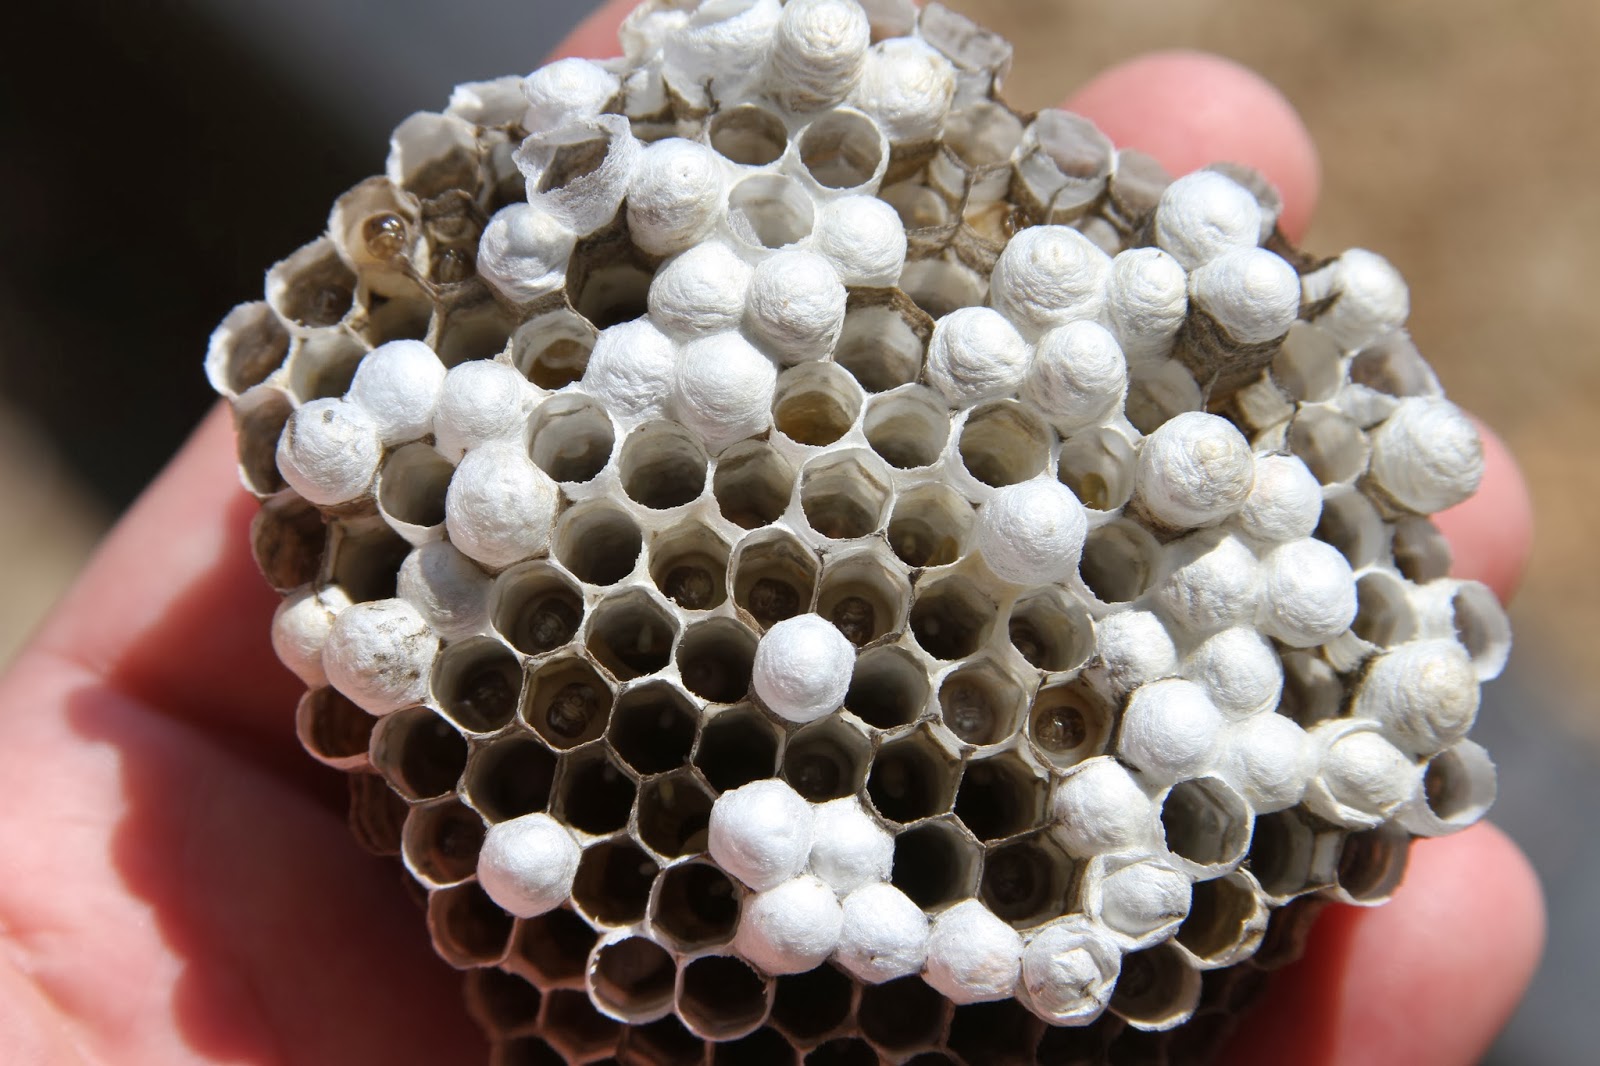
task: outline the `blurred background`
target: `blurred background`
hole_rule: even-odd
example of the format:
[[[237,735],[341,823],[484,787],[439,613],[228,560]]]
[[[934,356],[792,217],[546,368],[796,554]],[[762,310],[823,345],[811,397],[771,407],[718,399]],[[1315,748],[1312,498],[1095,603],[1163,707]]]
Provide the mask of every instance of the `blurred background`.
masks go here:
[[[1053,105],[1098,68],[1155,48],[1200,48],[1229,56],[1263,73],[1297,106],[1323,151],[1323,199],[1305,247],[1322,253],[1362,245],[1391,258],[1412,285],[1412,332],[1454,399],[1498,429],[1522,463],[1531,484],[1539,532],[1528,580],[1512,610],[1519,644],[1507,674],[1489,688],[1477,733],[1502,766],[1497,818],[1531,854],[1548,884],[1553,938],[1534,990],[1487,1061],[1508,1064],[1595,1062],[1592,1013],[1600,1003],[1599,840],[1590,825],[1600,803],[1600,658],[1587,643],[1600,633],[1600,570],[1590,550],[1600,497],[1600,365],[1590,352],[1600,325],[1600,89],[1600,3],[1572,0],[1513,5],[1487,0],[1405,5],[1369,0],[1290,5],[1268,0],[946,0],[1017,43],[1007,97],[1021,110]],[[35,28],[0,70],[0,486],[0,663],[8,659],[79,568],[101,532],[151,478],[212,401],[200,368],[208,333],[232,304],[260,297],[264,268],[317,234],[337,193],[382,168],[389,129],[412,111],[442,107],[453,84],[531,68],[593,5],[582,0],[173,0],[147,4],[62,0],[30,9]]]

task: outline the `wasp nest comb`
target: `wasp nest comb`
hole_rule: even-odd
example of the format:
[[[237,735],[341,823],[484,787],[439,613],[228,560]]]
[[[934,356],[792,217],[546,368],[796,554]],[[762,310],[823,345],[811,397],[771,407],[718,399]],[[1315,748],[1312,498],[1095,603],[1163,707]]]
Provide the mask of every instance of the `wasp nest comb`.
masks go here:
[[[396,851],[427,896],[428,925],[505,1063],[558,1061],[921,1063],[1201,1057],[1262,970],[1292,954],[1313,901],[1380,902],[1398,884],[1410,840],[1471,824],[1492,801],[1493,764],[1465,735],[1508,650],[1508,625],[1487,588],[1447,577],[1448,552],[1426,516],[1471,494],[1482,468],[1478,437],[1406,338],[1407,288],[1383,258],[1357,249],[1325,262],[1299,254],[1275,230],[1276,194],[1257,174],[1226,164],[1174,179],[1069,112],[1018,115],[995,98],[1009,46],[944,9],[896,0],[653,0],[628,18],[617,61],[561,60],[530,75],[459,87],[444,112],[413,115],[396,129],[386,171],[338,199],[326,233],[270,270],[265,301],[236,308],[214,334],[207,371],[236,413],[243,480],[264,502],[253,536],[264,573],[286,595],[272,632],[280,656],[309,686],[296,720],[311,754],[351,774],[354,827],[373,848]]]

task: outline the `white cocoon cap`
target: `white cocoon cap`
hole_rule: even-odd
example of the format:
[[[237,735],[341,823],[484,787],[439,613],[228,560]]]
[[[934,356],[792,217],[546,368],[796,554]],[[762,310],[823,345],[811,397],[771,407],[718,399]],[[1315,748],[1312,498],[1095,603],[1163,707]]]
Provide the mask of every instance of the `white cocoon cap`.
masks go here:
[[[744,322],[752,339],[785,364],[828,358],[836,347],[843,326],[847,293],[829,260],[806,250],[780,250],[761,260],[751,276]]]
[[[290,595],[280,603],[274,614],[271,630],[272,646],[280,661],[309,688],[319,688],[329,683],[322,664],[322,651],[337,615],[352,604],[348,594],[339,585],[330,585],[319,589],[305,589]]]
[[[1234,520],[1239,530],[1246,536],[1263,543],[1281,543],[1311,536],[1319,521],[1323,504],[1320,484],[1301,459],[1290,455],[1268,455],[1256,458],[1254,482]]]
[[[1400,504],[1419,513],[1432,514],[1466,500],[1477,490],[1484,468],[1482,442],[1474,425],[1459,408],[1445,399],[1433,397],[1409,397],[1402,399],[1393,414],[1371,433],[1370,476]]]
[[[849,195],[831,201],[822,208],[816,229],[815,250],[830,260],[843,283],[849,286],[886,287],[898,284],[907,253],[907,240],[904,225],[894,207],[874,196]]]
[[[416,606],[433,629],[446,641],[455,641],[481,632],[487,627],[490,577],[448,541],[434,541],[415,548],[403,562],[397,575],[397,595]]]
[[[1167,358],[1175,336],[1187,315],[1188,283],[1186,271],[1173,256],[1157,248],[1126,249],[1113,258],[1107,281],[1106,316],[1130,365]]]
[[[863,885],[843,899],[843,921],[835,956],[837,964],[864,983],[877,984],[919,972],[925,964],[930,925],[924,912],[899,889],[887,883]]]
[[[726,333],[692,342],[681,351],[674,373],[671,409],[676,418],[700,437],[713,454],[744,438],[761,432],[770,425],[772,401],[777,377],[776,365],[737,333]]]
[[[1258,624],[1271,636],[1294,647],[1313,647],[1343,634],[1355,618],[1357,602],[1353,573],[1343,554],[1323,541],[1307,538],[1280,545],[1263,559],[1262,599]]]
[[[1087,513],[1068,487],[1053,479],[1037,479],[996,489],[981,506],[978,516],[977,547],[992,570],[1004,580],[1023,585],[1053,584],[1064,580],[1076,572],[1087,532]]]
[[[381,715],[421,702],[428,693],[432,664],[439,647],[439,639],[415,607],[401,599],[387,599],[356,603],[338,613],[323,649],[322,661],[330,685],[370,714]]]
[[[486,567],[502,568],[546,549],[559,500],[555,483],[533,463],[519,443],[493,442],[472,450],[457,466],[446,492],[446,529],[451,542],[464,553]]]
[[[1281,697],[1284,681],[1282,662],[1270,640],[1252,627],[1238,626],[1225,629],[1207,638],[1190,652],[1183,664],[1183,675],[1203,687],[1214,704],[1229,718],[1241,719],[1269,711],[1276,707]]]
[[[317,399],[304,404],[289,417],[275,450],[277,467],[289,486],[312,504],[327,506],[351,501],[366,493],[377,471],[383,450],[376,421],[361,406],[339,399]]]
[[[1192,902],[1192,884],[1187,876],[1158,861],[1148,860],[1110,868],[1091,890],[1098,903],[1095,916],[1109,929],[1136,944],[1144,944],[1160,939],[1187,916]]]
[[[540,132],[553,129],[575,120],[592,118],[601,114],[620,90],[620,79],[592,60],[574,57],[557,60],[536,70],[522,80],[522,91],[529,104],[524,125],[529,131]]]
[[[814,836],[809,858],[810,871],[822,879],[838,894],[845,895],[866,884],[889,881],[894,847],[893,837],[866,813],[857,797],[851,796],[823,803],[815,808]]]
[[[1258,815],[1289,808],[1299,802],[1316,767],[1316,751],[1304,730],[1290,718],[1276,713],[1264,713],[1230,726],[1223,747],[1222,775],[1244,795]]]
[[[956,89],[955,73],[949,60],[921,40],[910,37],[895,37],[878,43],[870,49],[853,102],[875,119],[891,142],[902,143],[931,139],[940,133]]]
[[[347,399],[361,406],[372,418],[385,444],[393,444],[416,439],[431,434],[434,411],[446,376],[446,369],[431,348],[417,340],[397,340],[380,345],[360,361],[347,394]]]
[[[1209,633],[1228,626],[1253,620],[1256,612],[1259,577],[1256,556],[1241,540],[1231,534],[1208,529],[1167,546],[1166,572],[1155,588],[1155,600],[1174,623],[1193,634]]]
[[[1127,768],[1110,756],[1097,756],[1075,767],[1056,787],[1051,800],[1051,834],[1073,855],[1083,859],[1102,852],[1126,850],[1146,845],[1153,836],[1155,821],[1151,802]]]
[[[1315,321],[1345,353],[1357,351],[1403,325],[1409,313],[1409,292],[1404,280],[1396,269],[1383,257],[1364,249],[1355,248],[1344,251],[1335,262],[1305,279],[1307,302],[1315,302],[1331,295],[1335,300]]]
[[[480,239],[476,260],[476,270],[493,289],[506,299],[516,304],[526,304],[561,288],[566,283],[566,268],[576,242],[576,234],[552,214],[520,202],[501,209],[491,218]]]
[[[806,864],[813,838],[813,807],[787,784],[777,779],[763,779],[724,793],[715,800],[709,820],[708,851],[721,868],[758,893],[798,875]]]
[[[512,366],[485,359],[466,361],[450,369],[446,375],[436,405],[433,419],[436,451],[453,463],[460,461],[467,451],[489,441],[508,439],[517,435],[525,418],[530,389],[526,380]]]
[[[735,950],[748,961],[770,975],[780,975],[804,972],[823,963],[839,942],[843,919],[841,906],[832,889],[816,877],[803,874],[753,896],[745,901],[733,943]]]
[[[733,96],[731,89],[746,84],[765,71],[765,61],[781,12],[779,0],[744,0],[738,3],[704,4],[692,11],[682,28],[663,39],[668,77],[698,86],[710,81],[718,97]]]
[[[1125,692],[1143,683],[1176,673],[1178,665],[1177,652],[1171,636],[1162,620],[1151,611],[1125,610],[1099,620],[1095,625],[1096,650],[1112,688],[1118,692]]]
[[[927,379],[954,405],[967,405],[986,398],[1014,393],[1023,381],[1031,361],[1032,351],[1021,335],[999,312],[987,307],[963,307],[950,312],[936,322],[929,345],[926,368]]]
[[[1348,720],[1332,720],[1311,734],[1324,743],[1316,786],[1309,790],[1306,800],[1318,814],[1342,824],[1358,827],[1374,824],[1385,818],[1415,795],[1421,784],[1422,768],[1373,729],[1350,729]]]
[[[1237,428],[1219,416],[1198,412],[1184,412],[1164,423],[1143,440],[1138,460],[1136,493],[1145,510],[1159,521],[1176,528],[1204,526],[1217,522],[1238,510],[1246,499],[1254,480],[1254,460],[1248,444]]]
[[[580,858],[580,848],[566,828],[546,813],[531,813],[493,824],[487,830],[477,863],[477,875],[480,886],[500,908],[519,918],[532,918],[557,908],[569,898]]]
[[[1300,280],[1293,268],[1282,257],[1264,249],[1251,247],[1226,251],[1196,269],[1189,277],[1192,304],[1211,316],[1232,341],[1243,344],[1265,343],[1282,337],[1297,318],[1300,304]]]
[[[685,341],[738,328],[745,312],[752,270],[724,241],[706,241],[688,249],[665,264],[651,282],[648,297],[649,317],[662,332]]]
[[[1419,754],[1435,754],[1463,738],[1471,727],[1479,708],[1480,692],[1477,674],[1465,649],[1453,639],[1411,642],[1384,653],[1370,665],[1358,688],[1353,715],[1376,720],[1391,740],[1404,750]]]
[[[650,320],[640,318],[609,327],[601,332],[589,357],[582,380],[583,391],[606,406],[611,413],[620,418],[640,419],[664,414],[678,361],[678,348]]]
[[[1022,389],[1023,397],[1040,407],[1063,435],[1096,424],[1120,412],[1128,388],[1127,365],[1117,341],[1105,328],[1091,321],[1077,321],[1047,331],[1039,341],[1035,357]]]
[[[1187,680],[1174,678],[1156,681],[1142,686],[1133,693],[1124,712],[1118,739],[1118,755],[1154,783],[1167,784],[1201,773],[1211,765],[1223,723],[1222,715],[1199,686]]]
[[[1258,246],[1261,230],[1261,211],[1255,196],[1246,188],[1215,171],[1199,170],[1178,178],[1163,191],[1154,216],[1154,236],[1159,247],[1172,254],[1186,270],[1193,270],[1225,251]]]
[[[977,900],[967,899],[942,912],[933,922],[924,977],[927,983],[958,1005],[1005,998],[1012,994],[1019,976],[1023,944],[1017,932]]]
[[[990,286],[990,303],[1025,335],[1035,340],[1050,328],[1076,320],[1099,318],[1104,306],[1110,258],[1079,231],[1068,226],[1041,225],[1024,228],[1010,239],[994,265]]]
[[[856,648],[836,626],[816,614],[804,614],[778,621],[761,638],[754,658],[752,681],[756,695],[771,711],[790,722],[803,723],[816,721],[841,707],[855,666]]]
[[[691,247],[714,226],[723,205],[726,171],[723,161],[711,148],[680,138],[668,138],[648,145],[639,156],[628,187],[627,210],[630,237],[644,252],[665,256]]]
[[[1097,1017],[1108,1003],[1120,971],[1121,951],[1104,933],[1079,914],[1049,923],[1037,931],[1029,942],[1022,959],[1021,979],[1029,1006],[1048,1021],[1061,1025],[1082,1025]]]
[[[870,29],[865,11],[855,0],[788,0],[774,35],[769,63],[771,81],[768,90],[796,110],[811,110],[837,103],[853,91],[862,74],[870,41]]]

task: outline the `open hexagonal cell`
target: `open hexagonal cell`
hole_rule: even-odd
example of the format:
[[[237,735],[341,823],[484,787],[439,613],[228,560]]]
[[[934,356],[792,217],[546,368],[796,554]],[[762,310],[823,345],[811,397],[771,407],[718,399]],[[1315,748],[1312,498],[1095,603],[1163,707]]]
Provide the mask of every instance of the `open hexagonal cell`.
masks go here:
[[[1293,897],[1333,885],[1345,832],[1321,822],[1314,823],[1294,809],[1261,816],[1255,820],[1247,861],[1248,867],[1261,886],[1263,892],[1280,904]]]
[[[1467,651],[1480,681],[1493,680],[1502,672],[1509,655],[1511,638],[1509,621],[1494,592],[1485,585],[1474,581],[1463,581],[1456,585],[1450,600],[1450,618],[1454,636]]]
[[[836,716],[830,716],[800,729],[790,737],[784,751],[782,777],[807,800],[818,803],[855,794],[861,787],[871,755],[869,741],[859,730]]]
[[[1465,827],[1477,821],[1491,807],[1497,792],[1497,777],[1493,762],[1481,747],[1470,741],[1463,741],[1428,760],[1424,773],[1420,809],[1402,820],[1407,828],[1420,835],[1437,835]]]
[[[992,487],[1001,487],[1029,480],[1043,470],[1048,462],[1053,435],[1048,427],[1019,403],[1007,400],[979,407],[968,416],[961,430],[958,447],[959,455],[968,472],[979,481]]]
[[[370,747],[370,737],[379,720],[329,686],[308,691],[300,700],[296,715],[297,734],[301,742],[314,757],[323,762],[339,768],[364,764]]]
[[[974,519],[974,511],[969,503],[948,487],[928,483],[913,489],[900,496],[894,506],[887,533],[889,546],[898,558],[910,567],[934,567],[955,562],[962,555],[962,548]]]
[[[242,397],[237,404],[235,418],[237,439],[236,444],[240,475],[247,488],[258,495],[265,496],[282,490],[286,484],[277,466],[276,451],[285,426],[294,409],[293,401],[286,393],[270,386],[264,386]]]
[[[1163,1031],[1179,1024],[1190,1016],[1198,1004],[1201,987],[1200,975],[1169,942],[1123,956],[1121,972],[1111,999],[1110,1009],[1137,1029]]]
[[[1137,453],[1124,435],[1108,427],[1077,432],[1063,443],[1057,463],[1057,479],[1069,488],[1087,508],[1103,511],[1112,511],[1126,503],[1133,492]]]
[[[921,663],[906,649],[892,646],[870,649],[858,656],[845,699],[845,708],[874,728],[888,730],[913,723],[926,707],[930,689],[927,674]]]
[[[869,536],[883,525],[886,519],[892,483],[887,470],[879,460],[869,452],[858,450],[818,458],[807,465],[802,474],[800,490],[801,505],[809,525],[821,536],[832,539],[851,539]]]
[[[1343,898],[1352,903],[1368,905],[1386,901],[1400,884],[1406,869],[1410,840],[1407,834],[1390,827],[1380,828],[1352,834],[1346,837],[1340,850],[1336,870],[1336,883]]]
[[[1383,518],[1365,494],[1350,486],[1341,486],[1328,492],[1323,501],[1321,516],[1314,532],[1316,538],[1327,542],[1339,550],[1355,570],[1378,561],[1385,554],[1389,537]]]
[[[730,703],[742,699],[749,691],[757,638],[743,625],[731,619],[717,618],[695,624],[686,631],[677,649],[677,663],[685,688],[713,703]]]
[[[376,855],[396,855],[400,854],[403,823],[408,813],[408,804],[380,775],[354,771],[345,776],[348,794],[347,818],[352,834],[364,849]]]
[[[305,327],[333,326],[351,309],[356,282],[354,274],[338,257],[334,242],[324,237],[303,246],[271,268],[267,275],[266,292],[268,301],[281,317]]]
[[[1079,575],[1090,592],[1102,603],[1111,604],[1133,601],[1142,595],[1154,581],[1159,561],[1160,547],[1149,533],[1132,521],[1117,520],[1088,531],[1079,567]]]
[[[573,904],[594,923],[612,926],[624,926],[644,919],[651,887],[659,871],[656,861],[626,837],[616,837],[587,847],[581,856],[572,892]]]
[[[1343,704],[1344,686],[1338,675],[1325,659],[1313,652],[1295,650],[1281,652],[1285,681],[1278,712],[1287,715],[1307,730],[1319,722],[1338,715]]]
[[[979,845],[954,822],[941,819],[927,822],[899,833],[895,839],[891,882],[924,910],[932,910],[975,894],[978,883],[980,854]]]
[[[464,974],[464,989],[469,1011],[481,1026],[493,1033],[507,1033],[531,1027],[537,1018],[542,998],[538,988],[519,975],[494,968],[478,968]]]
[[[773,422],[778,432],[801,444],[813,446],[825,446],[839,440],[853,426],[861,408],[860,388],[848,373],[832,363],[806,362],[783,371],[778,381],[773,404]]]
[[[1417,623],[1416,612],[1411,603],[1408,584],[1404,580],[1384,571],[1370,571],[1356,581],[1357,613],[1350,627],[1357,635],[1382,649],[1406,642],[1414,635]]]
[[[869,1043],[859,1037],[837,1037],[814,1048],[805,1054],[803,1061],[806,1066],[878,1066],[879,1056]]]
[[[322,515],[315,507],[295,494],[289,493],[265,499],[251,522],[250,537],[252,554],[263,576],[275,590],[285,593],[315,580],[322,567],[322,558],[329,539]]]
[[[1024,597],[1013,605],[1008,623],[1008,634],[1012,645],[1025,660],[1035,668],[1049,672],[1070,671],[1082,666],[1094,652],[1096,647],[1092,621],[1082,604],[1059,589],[1046,589]]]
[[[687,763],[696,735],[699,718],[698,710],[690,699],[670,683],[657,681],[630,688],[617,698],[609,729],[611,745],[620,757],[642,775],[666,772]]]
[[[694,520],[657,535],[650,542],[650,575],[656,587],[683,610],[712,610],[727,599],[727,578],[730,550],[728,543],[709,528]]]
[[[644,423],[630,432],[622,447],[619,465],[623,488],[630,499],[650,509],[659,510],[682,506],[698,498],[705,489],[708,461],[704,448],[694,436],[675,422],[660,420]]]
[[[711,1066],[794,1066],[799,1056],[780,1032],[766,1026],[747,1035],[730,1041],[712,1044]]]
[[[763,629],[779,621],[804,613],[809,609],[817,581],[819,568],[816,554],[787,531],[773,530],[751,535],[742,540],[735,549],[733,565],[733,591],[736,604],[745,609]]]
[[[863,113],[847,110],[833,110],[822,115],[805,128],[800,137],[798,147],[802,165],[817,183],[827,188],[844,189],[857,187],[872,179],[887,153],[887,145],[876,124]]]
[[[512,338],[511,354],[513,363],[522,374],[541,388],[556,390],[581,379],[596,340],[596,331],[592,323],[571,311],[560,309],[533,318],[518,328]]]
[[[1250,845],[1254,814],[1244,797],[1220,778],[1202,777],[1183,781],[1173,786],[1163,799],[1160,814],[1166,846],[1173,855],[1194,867],[1212,871],[1237,863]]]
[[[680,968],[677,1002],[677,1013],[691,1029],[709,1039],[723,1041],[754,1030],[766,1018],[772,998],[772,986],[744,961],[733,956],[707,955],[689,961]]]
[[[984,276],[959,262],[937,258],[925,258],[908,261],[902,272],[899,286],[924,313],[936,320],[959,308],[983,304],[988,295],[988,283]]]
[[[1266,915],[1253,880],[1241,871],[1224,877],[1198,882],[1193,886],[1190,910],[1174,938],[1203,964],[1225,965],[1249,955],[1259,943],[1266,928]]]
[[[514,647],[525,654],[539,656],[566,645],[576,633],[583,616],[584,608],[581,591],[566,577],[547,562],[537,561],[516,566],[500,575],[491,594],[491,613],[496,630]]]
[[[464,790],[475,808],[492,823],[543,810],[547,807],[556,770],[557,756],[530,734],[503,736],[489,744],[477,747],[470,756],[464,778]]]
[[[949,414],[941,398],[932,390],[922,386],[911,386],[886,395],[874,397],[868,408],[864,428],[869,445],[890,466],[900,469],[914,469],[928,466],[938,461],[947,441],[949,432]]]
[[[609,596],[596,605],[589,619],[585,645],[591,656],[617,680],[624,681],[663,670],[670,661],[672,644],[677,634],[677,622],[669,608],[650,592],[639,588],[630,588]]]
[[[733,446],[719,456],[712,482],[712,489],[723,517],[745,529],[754,529],[775,522],[785,511],[793,492],[795,477],[793,469],[769,444],[761,441],[745,441]]]
[[[954,812],[980,841],[998,840],[1035,827],[1043,819],[1048,785],[1045,775],[1016,752],[1003,752],[990,757],[970,760],[963,770],[954,805]]]
[[[1271,364],[1272,381],[1297,401],[1315,403],[1332,399],[1343,381],[1341,352],[1336,342],[1324,331],[1307,321],[1296,321],[1291,326]]]
[[[532,670],[522,716],[545,740],[558,749],[572,748],[596,738],[605,730],[611,712],[613,697],[609,685],[585,659],[567,656],[548,660]]]
[[[440,525],[445,519],[445,497],[454,467],[428,444],[414,443],[401,447],[389,456],[378,475],[377,492],[380,509],[393,522],[425,530]]]
[[[1434,523],[1428,517],[1412,516],[1396,520],[1393,529],[1392,551],[1396,567],[1407,580],[1420,584],[1446,577],[1451,569],[1452,557],[1450,546]],[[1316,536],[1320,539],[1327,539],[1319,526]],[[1328,505],[1325,500],[1324,516]]]
[[[631,1066],[700,1066],[705,1057],[706,1043],[689,1032],[677,1017],[669,1015],[647,1025],[631,1026],[624,1032],[618,1051],[618,1062]]]
[[[1394,331],[1358,353],[1348,366],[1350,381],[1395,397],[1435,395],[1439,394],[1439,385],[1434,373],[1405,332]]]
[[[646,937],[633,935],[600,943],[593,954],[590,967],[590,995],[602,1011],[620,1020],[631,1023],[653,1020],[670,1011],[676,974],[676,965],[670,953]]]
[[[412,546],[379,520],[334,521],[329,527],[329,544],[326,561],[330,582],[341,586],[354,603],[389,598],[395,596],[397,573]]]
[[[643,538],[639,526],[627,512],[602,500],[576,505],[562,516],[555,537],[554,552],[557,559],[582,582],[602,586],[615,584],[633,571],[642,548]]]
[[[637,792],[636,784],[601,745],[592,745],[579,752],[574,752],[562,758],[555,787],[557,816],[581,831],[598,835],[622,829],[627,824]]]
[[[755,707],[746,704],[724,710],[710,718],[703,727],[693,761],[712,788],[719,792],[733,789],[752,781],[775,776],[778,760],[779,735],[776,727]]]
[[[506,725],[516,713],[523,679],[522,667],[517,657],[500,642],[491,638],[473,638],[447,646],[440,652],[432,677],[434,694],[445,714],[462,729],[471,733],[490,733]]]
[[[865,1036],[880,1047],[896,1052],[939,1043],[949,1011],[949,1001],[921,979],[920,975],[912,974],[882,984],[863,986],[858,1014],[860,1026]]]
[[[402,296],[386,298],[370,292],[365,294],[365,322],[352,322],[351,326],[358,331],[363,340],[374,347],[390,341],[404,339],[424,340],[430,328],[434,309],[432,301],[421,298],[415,299]]]
[[[581,986],[587,970],[588,961],[599,935],[580,916],[570,909],[557,909],[520,922],[508,965],[515,969],[525,971],[543,988],[562,985]]]
[[[1106,751],[1116,719],[1116,708],[1086,681],[1075,679],[1066,683],[1042,688],[1035,696],[1029,711],[1027,729],[1036,751],[1058,769],[1065,769]]]
[[[824,568],[816,612],[835,625],[858,648],[900,628],[904,625],[904,606],[910,598],[910,584],[878,543],[863,550],[831,554]]]
[[[463,881],[474,875],[485,831],[481,816],[453,798],[411,808],[402,833],[402,853],[408,869],[424,884],[442,887]]]
[[[1302,460],[1322,484],[1331,484],[1349,482],[1359,476],[1366,468],[1370,452],[1367,436],[1353,420],[1330,407],[1302,407],[1296,415],[1288,430],[1287,443],[1291,452]]]
[[[592,480],[608,464],[615,442],[614,429],[605,411],[591,399],[578,395],[557,395],[545,401],[533,415],[530,430],[530,455],[536,465],[557,482],[581,483]]]
[[[426,708],[416,707],[386,715],[374,729],[371,751],[372,762],[398,792],[414,801],[443,795],[454,790],[467,761],[467,745],[460,733],[447,721]]]
[[[566,1066],[568,1059],[541,1037],[529,1035],[516,1037],[494,1045],[491,1049],[490,1066]]]
[[[654,269],[647,258],[629,243],[619,243],[610,231],[603,230],[578,241],[568,265],[567,276],[568,297],[574,309],[601,330],[643,317],[648,313],[648,292]]]
[[[727,224],[736,239],[752,248],[780,248],[802,240],[813,231],[815,210],[813,200],[798,182],[777,174],[763,174],[746,178],[734,186],[728,197]]]
[[[265,380],[284,362],[290,347],[290,334],[268,305],[263,302],[240,304],[229,313],[211,336],[206,361],[207,374],[217,392],[240,394]]]
[[[513,928],[513,918],[495,904],[481,887],[474,881],[432,892],[428,899],[428,923],[436,951],[447,961],[459,968],[492,965],[505,956]]]
[[[956,761],[932,736],[925,727],[882,744],[874,758],[867,786],[868,795],[877,812],[890,821],[907,823],[949,810],[953,801],[958,771]]]
[[[948,674],[941,680],[938,696],[942,720],[955,736],[966,743],[980,746],[998,743],[1011,737],[1018,731],[1028,704],[1028,694],[1008,672],[992,661],[980,660],[962,666]]]
[[[621,1033],[621,1023],[599,1012],[586,993],[573,990],[555,990],[546,996],[540,1030],[545,1039],[562,1054],[566,1062],[578,1062],[602,1055],[613,1049]]]
[[[805,972],[783,976],[777,979],[770,1021],[798,1044],[812,1043],[839,1028],[850,1016],[855,984],[851,979],[833,966],[825,964]]]
[[[470,360],[491,359],[507,348],[515,322],[496,303],[487,302],[479,305],[461,305],[447,309],[440,317],[438,338],[434,347],[440,359],[448,368]]]
[[[884,392],[915,381],[921,371],[927,340],[933,324],[917,307],[908,303],[869,303],[852,298],[835,355],[835,363],[851,373],[868,393]]]
[[[1034,1063],[1036,1050],[1045,1028],[1044,1023],[1032,1015],[1015,998],[958,1006],[953,1009],[947,1047],[973,1066],[998,1066],[1011,1063]]]
[[[732,938],[737,927],[741,891],[732,879],[713,863],[690,862],[669,867],[660,875],[651,905],[651,923],[656,932],[681,952],[691,952],[726,943]]]
[[[691,773],[683,772],[655,778],[643,784],[638,813],[638,835],[644,843],[661,855],[672,858],[704,851],[707,845],[707,834],[713,799]]]
[[[774,162],[782,156],[788,144],[788,138],[783,121],[773,112],[753,104],[745,104],[717,112],[708,126],[707,137],[712,148],[727,159],[742,165],[761,166]]]
[[[971,581],[957,574],[918,584],[910,611],[910,628],[918,644],[936,659],[949,660],[960,659],[972,654],[987,641],[996,611],[996,604]]]
[[[985,854],[979,892],[980,899],[999,917],[1019,929],[1029,928],[1056,917],[1065,909],[1062,905],[1072,886],[1076,872],[1074,862],[1046,833],[1040,832],[991,849]]]

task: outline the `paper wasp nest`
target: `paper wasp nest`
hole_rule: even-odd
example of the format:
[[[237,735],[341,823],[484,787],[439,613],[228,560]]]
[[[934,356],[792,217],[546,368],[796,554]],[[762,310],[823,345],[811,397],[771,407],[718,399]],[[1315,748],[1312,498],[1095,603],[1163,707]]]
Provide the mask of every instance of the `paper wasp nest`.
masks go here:
[[[207,371],[235,409],[243,480],[264,502],[253,536],[263,572],[286,596],[272,635],[283,660],[309,685],[296,720],[309,752],[352,775],[354,827],[369,846],[398,852],[422,890],[437,951],[467,973],[468,997],[504,1064],[579,1061],[810,1063],[1179,1060],[1205,1057],[1265,968],[1292,956],[1316,900],[1378,903],[1398,884],[1410,840],[1471,824],[1492,801],[1493,765],[1465,735],[1509,645],[1507,623],[1486,587],[1447,578],[1448,552],[1426,516],[1471,494],[1482,467],[1477,436],[1406,338],[1407,289],[1385,260],[1359,249],[1323,262],[1296,252],[1275,229],[1276,195],[1255,173],[1227,164],[1175,179],[1061,110],[1019,116],[995,97],[1009,46],[946,10],[887,0],[653,0],[623,26],[621,60],[557,62],[525,77],[459,87],[444,113],[412,115],[395,131],[387,169],[337,200],[326,233],[270,270],[265,301],[238,307],[214,334]]]

